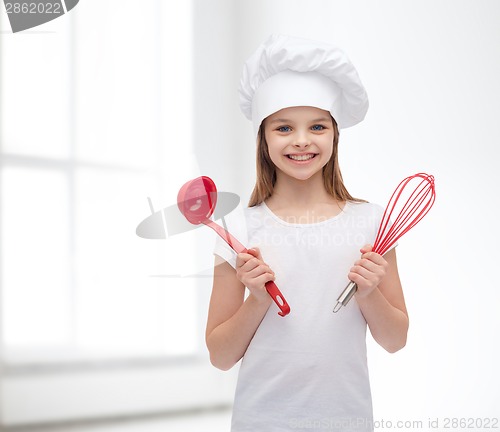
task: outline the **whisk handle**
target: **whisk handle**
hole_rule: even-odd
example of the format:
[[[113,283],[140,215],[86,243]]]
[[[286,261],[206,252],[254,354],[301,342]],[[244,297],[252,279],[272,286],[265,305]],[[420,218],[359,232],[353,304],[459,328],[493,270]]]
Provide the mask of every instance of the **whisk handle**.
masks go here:
[[[334,313],[338,312],[341,308],[342,306],[346,306],[353,296],[357,290],[357,284],[351,281],[349,283],[340,295],[337,300],[337,303],[333,310]]]

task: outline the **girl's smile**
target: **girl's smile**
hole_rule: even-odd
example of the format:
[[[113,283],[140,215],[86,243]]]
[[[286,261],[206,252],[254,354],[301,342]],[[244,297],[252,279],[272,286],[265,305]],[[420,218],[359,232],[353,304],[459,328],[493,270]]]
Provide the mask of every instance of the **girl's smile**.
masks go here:
[[[317,156],[317,153],[299,153],[295,154],[290,154],[286,155],[288,158],[295,162],[303,164],[308,162],[316,156]]]

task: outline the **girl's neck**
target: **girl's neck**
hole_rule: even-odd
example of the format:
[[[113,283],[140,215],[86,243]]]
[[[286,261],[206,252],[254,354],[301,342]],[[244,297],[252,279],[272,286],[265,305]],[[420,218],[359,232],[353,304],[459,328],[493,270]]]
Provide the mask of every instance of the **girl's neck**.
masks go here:
[[[266,205],[272,210],[279,215],[288,214],[299,214],[314,211],[321,213],[329,213],[331,216],[332,210],[326,210],[325,206],[329,207],[333,206],[340,211],[341,207],[341,203],[337,202],[325,189],[321,171],[318,174],[306,180],[300,180],[286,176],[278,176],[274,188],[272,196],[266,200]]]

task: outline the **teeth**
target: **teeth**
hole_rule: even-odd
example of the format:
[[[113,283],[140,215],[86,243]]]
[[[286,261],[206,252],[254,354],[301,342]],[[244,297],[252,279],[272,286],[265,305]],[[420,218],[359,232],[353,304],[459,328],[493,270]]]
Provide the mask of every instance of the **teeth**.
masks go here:
[[[308,154],[304,155],[288,155],[288,157],[294,160],[301,161],[309,160],[315,156],[314,154]]]

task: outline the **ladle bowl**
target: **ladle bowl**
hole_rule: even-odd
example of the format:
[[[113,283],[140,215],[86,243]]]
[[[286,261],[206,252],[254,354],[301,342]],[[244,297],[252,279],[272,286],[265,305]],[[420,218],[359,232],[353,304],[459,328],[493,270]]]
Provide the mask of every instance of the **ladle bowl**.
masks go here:
[[[202,176],[194,179],[184,184],[179,191],[177,199],[178,205],[181,212],[190,223],[197,225],[203,222],[211,217],[215,209],[217,201],[217,191],[216,186],[212,179],[206,176]]]

